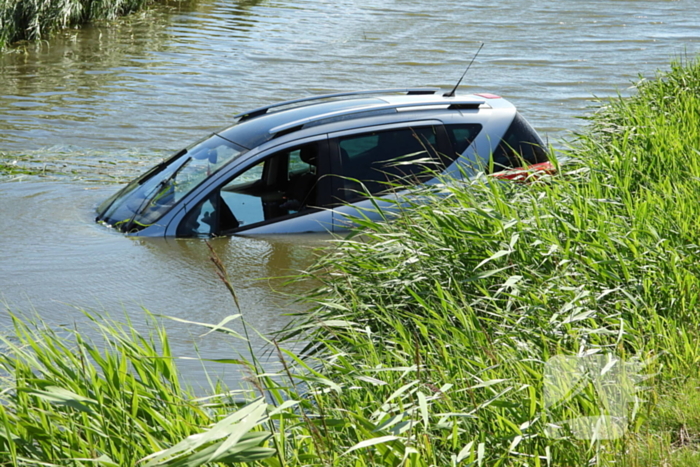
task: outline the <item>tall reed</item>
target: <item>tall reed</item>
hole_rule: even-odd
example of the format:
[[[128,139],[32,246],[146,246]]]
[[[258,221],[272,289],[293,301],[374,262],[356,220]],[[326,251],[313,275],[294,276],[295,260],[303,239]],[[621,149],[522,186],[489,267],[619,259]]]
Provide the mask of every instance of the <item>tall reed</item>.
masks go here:
[[[605,400],[592,383],[560,406],[548,406],[545,395],[546,363],[553,357],[611,354],[623,361],[645,363],[648,374],[664,369],[655,379],[654,391],[663,391],[697,375],[699,318],[696,310],[700,288],[697,236],[700,156],[700,65],[695,62],[673,64],[671,72],[638,84],[639,93],[631,99],[613,99],[593,118],[590,131],[579,136],[558,176],[525,186],[501,183],[484,178],[463,184],[446,180],[439,193],[423,192],[419,204],[406,206],[390,224],[357,219],[364,229],[344,241],[310,273],[324,283],[315,308],[290,335],[310,329],[316,351],[332,362],[324,367],[334,381],[351,374],[358,380],[352,407],[368,407],[360,413],[369,428],[364,446],[386,443],[383,453],[394,453],[396,466],[409,459],[417,465],[446,465],[467,459],[483,465],[583,465],[591,462],[602,465],[621,461],[646,418],[641,400],[652,396],[640,394],[636,406],[629,406],[629,424],[623,437],[609,441],[578,439],[572,431],[556,430],[562,437],[551,437],[552,422],[606,415]]]
[[[153,3],[153,0],[6,0],[0,0],[0,50],[11,43],[22,40],[38,40],[47,38],[52,32],[93,21],[104,20],[111,20],[141,9]]]
[[[259,426],[267,420],[266,405],[261,398],[245,406],[227,392],[200,399],[182,385],[164,330],[152,320],[153,335],[141,335],[128,323],[122,324],[87,314],[102,334],[102,342],[90,342],[77,330],[51,327],[40,321],[13,316],[14,334],[1,339],[0,371],[5,375],[0,394],[0,465],[134,466],[141,460],[146,465],[200,465],[208,461],[244,462],[271,456],[275,451],[263,445],[271,435]]]

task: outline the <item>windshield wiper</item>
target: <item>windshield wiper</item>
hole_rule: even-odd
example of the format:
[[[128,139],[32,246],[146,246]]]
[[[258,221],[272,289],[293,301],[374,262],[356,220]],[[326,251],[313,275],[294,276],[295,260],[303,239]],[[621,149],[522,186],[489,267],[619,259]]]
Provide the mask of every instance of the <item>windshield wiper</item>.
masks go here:
[[[156,165],[140,176],[139,176],[137,180],[132,182],[121,190],[120,192],[114,195],[112,200],[101,212],[96,218],[96,221],[106,220],[107,214],[116,201],[123,197],[122,193],[130,186],[135,183],[141,184],[148,179],[151,174],[160,170],[171,161],[182,156],[188,152],[186,148],[172,156],[164,159]]]
[[[137,216],[141,213],[146,205],[151,202],[151,201],[156,194],[160,193],[162,188],[166,186],[170,181],[174,179],[181,170],[188,164],[192,157],[188,156],[179,167],[178,167],[168,176],[158,183],[149,196],[144,196],[144,200],[142,201],[137,210],[134,211],[134,215],[130,219],[124,229],[125,234],[129,232],[133,225]]]

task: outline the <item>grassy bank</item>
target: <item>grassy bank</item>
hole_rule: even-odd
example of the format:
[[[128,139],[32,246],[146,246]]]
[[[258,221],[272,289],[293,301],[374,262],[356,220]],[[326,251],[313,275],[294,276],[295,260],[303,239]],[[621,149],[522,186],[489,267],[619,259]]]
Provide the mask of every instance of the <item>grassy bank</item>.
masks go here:
[[[700,63],[673,64],[671,72],[639,84],[635,97],[607,101],[575,143],[559,175],[527,185],[480,180],[446,185],[424,192],[423,203],[405,209],[390,223],[365,222],[362,232],[338,243],[337,248],[307,273],[323,284],[310,299],[315,308],[299,317],[290,337],[303,334],[313,344],[305,358],[273,346],[285,370],[278,375],[262,375],[254,362],[239,362],[252,374],[245,407],[220,387],[212,398],[198,399],[180,387],[162,330],[151,338],[99,319],[107,344],[86,343],[78,333],[29,326],[17,319],[15,335],[7,339],[0,364],[8,376],[0,405],[0,458],[8,465],[135,465],[197,465],[240,462],[269,466],[468,466],[697,465],[700,458],[700,378],[698,220],[700,190]],[[240,317],[209,329],[240,339]]]
[[[153,4],[156,0],[64,0],[60,1],[52,0],[0,0],[0,51],[8,45],[21,40],[35,40],[46,39],[52,32],[90,22],[104,20],[111,20],[139,10]]]
[[[446,196],[406,210],[398,220],[389,224],[368,224],[361,237],[340,243],[338,253],[320,264],[313,274],[327,284],[319,298],[325,303],[305,319],[318,335],[336,337],[318,344],[338,360],[329,373],[352,374],[358,380],[355,407],[369,407],[361,412],[372,422],[374,437],[385,437],[384,452],[393,454],[397,466],[405,456],[417,465],[449,465],[461,459],[483,465],[650,465],[696,465],[699,459],[700,424],[683,414],[697,413],[700,265],[698,259],[698,197],[700,193],[700,65],[674,65],[670,74],[639,85],[637,97],[611,101],[592,119],[590,131],[579,138],[561,175],[526,187],[477,181],[467,186],[446,185]],[[556,364],[563,355],[586,359],[598,354],[595,368],[589,367],[588,383],[553,401],[548,382],[563,382],[564,376],[550,373],[552,369],[574,371]],[[616,439],[597,440],[566,420],[614,415],[611,400],[625,394],[623,428]],[[603,383],[594,381],[623,363],[636,376],[626,381],[641,390],[622,389],[620,374]],[[399,401],[393,391],[404,388]],[[343,319],[342,325],[323,325]],[[360,382],[363,375],[373,382]]]

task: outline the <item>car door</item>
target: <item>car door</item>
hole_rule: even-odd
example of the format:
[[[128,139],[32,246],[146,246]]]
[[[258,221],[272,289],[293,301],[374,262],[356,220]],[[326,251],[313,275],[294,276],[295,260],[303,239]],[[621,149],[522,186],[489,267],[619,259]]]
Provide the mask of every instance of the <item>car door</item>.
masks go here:
[[[178,237],[197,237],[220,236],[235,234],[284,233],[321,231],[330,229],[331,214],[325,209],[330,203],[329,178],[325,176],[329,171],[328,140],[324,137],[292,143],[266,151],[255,157],[209,188],[183,217],[179,222],[176,233]]]

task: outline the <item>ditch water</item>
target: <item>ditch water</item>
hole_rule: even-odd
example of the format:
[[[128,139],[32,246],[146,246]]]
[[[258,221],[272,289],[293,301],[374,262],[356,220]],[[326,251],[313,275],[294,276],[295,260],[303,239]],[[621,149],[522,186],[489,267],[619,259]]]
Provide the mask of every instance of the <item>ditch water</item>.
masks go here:
[[[106,25],[97,25],[56,35],[51,41],[19,47],[0,55],[0,162],[41,168],[42,176],[11,176],[0,180],[0,326],[9,324],[9,312],[36,313],[49,323],[81,326],[86,323],[81,308],[123,319],[125,314],[142,331],[148,327],[145,311],[214,324],[236,310],[213,269],[206,244],[200,240],[130,239],[94,224],[94,207],[123,184],[162,158],[232,121],[233,114],[269,103],[327,92],[418,86],[453,86],[482,41],[486,44],[463,82],[462,91],[497,93],[511,100],[551,144],[558,146],[585,123],[577,117],[590,113],[595,97],[629,93],[630,83],[668,67],[671,59],[700,53],[700,19],[696,0],[592,0],[585,2],[498,0],[464,2],[456,0],[320,0],[303,2],[279,0],[202,0],[195,3],[174,3]],[[315,248],[331,247],[325,235],[217,239],[211,243],[229,271],[248,324],[268,335],[288,323],[287,312],[301,309],[289,296],[303,293],[310,285],[288,285],[276,277],[306,268],[313,261]],[[174,322],[166,322],[173,350],[178,356],[197,356],[231,359],[247,350],[242,342],[217,336],[198,337],[204,330]],[[187,378],[196,384],[204,377],[199,363],[184,361],[181,366]],[[215,367],[215,375],[235,384],[240,376],[237,367]]]

